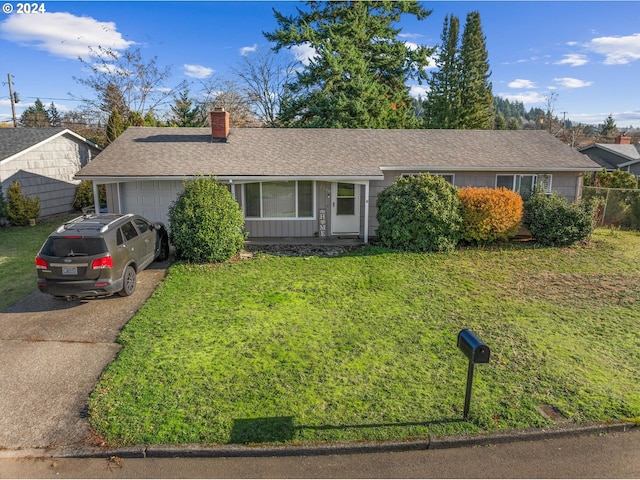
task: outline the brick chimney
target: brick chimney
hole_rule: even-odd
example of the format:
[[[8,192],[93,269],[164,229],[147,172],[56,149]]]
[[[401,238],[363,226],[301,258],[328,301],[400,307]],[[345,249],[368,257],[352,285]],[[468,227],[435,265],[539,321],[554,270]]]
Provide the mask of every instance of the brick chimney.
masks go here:
[[[615,138],[615,144],[631,144],[631,137],[623,136],[625,135],[621,134]]]
[[[217,142],[226,142],[229,134],[229,112],[227,112],[221,107],[215,107],[210,113],[212,136],[212,141]]]

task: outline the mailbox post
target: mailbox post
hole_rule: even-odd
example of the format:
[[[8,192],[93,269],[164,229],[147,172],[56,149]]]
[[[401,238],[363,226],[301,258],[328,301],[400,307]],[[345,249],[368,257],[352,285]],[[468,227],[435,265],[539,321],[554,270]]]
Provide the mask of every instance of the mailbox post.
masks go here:
[[[468,329],[463,329],[458,333],[457,342],[457,346],[465,355],[469,360],[466,391],[463,417],[465,420],[468,416],[471,396],[474,368],[475,363],[489,363],[490,351],[489,347],[476,336],[475,333]]]

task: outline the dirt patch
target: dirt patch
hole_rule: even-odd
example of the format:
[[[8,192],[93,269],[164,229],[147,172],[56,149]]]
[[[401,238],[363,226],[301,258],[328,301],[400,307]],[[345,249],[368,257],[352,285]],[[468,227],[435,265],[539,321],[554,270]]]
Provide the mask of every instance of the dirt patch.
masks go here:
[[[564,304],[600,304],[604,302],[626,305],[640,302],[640,284],[636,276],[626,275],[556,273],[543,272],[542,273],[521,279],[514,284],[519,295],[534,299],[542,299]]]

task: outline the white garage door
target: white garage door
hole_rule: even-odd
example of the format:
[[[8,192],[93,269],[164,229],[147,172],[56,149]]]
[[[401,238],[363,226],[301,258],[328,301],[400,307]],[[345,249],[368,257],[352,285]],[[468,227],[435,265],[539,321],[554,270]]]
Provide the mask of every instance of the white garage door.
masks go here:
[[[134,213],[139,214],[153,222],[159,221],[165,224],[169,229],[168,212],[169,208],[183,189],[183,185],[182,181],[141,181],[124,183],[120,185],[120,190],[122,202],[122,213]]]

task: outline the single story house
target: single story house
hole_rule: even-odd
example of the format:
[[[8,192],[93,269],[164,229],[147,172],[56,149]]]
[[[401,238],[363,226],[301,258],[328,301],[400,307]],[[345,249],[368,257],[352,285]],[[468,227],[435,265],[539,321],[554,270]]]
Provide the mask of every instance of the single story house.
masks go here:
[[[555,191],[574,201],[581,195],[583,172],[599,170],[597,164],[547,133],[538,131],[391,130],[246,128],[230,130],[228,112],[213,111],[211,128],[174,128],[130,127],[95,159],[78,173],[75,177],[106,185],[109,211],[138,213],[154,221],[167,222],[168,209],[182,190],[185,179],[213,175],[228,185],[243,211],[248,237],[359,237],[366,243],[376,230],[376,196],[399,177],[427,172],[441,176],[456,186],[506,187],[528,195],[535,184],[541,183],[548,192]]]
[[[15,180],[19,182],[23,195],[39,198],[41,207],[40,215],[44,217],[71,211],[74,198],[79,181],[73,177],[84,166],[100,153],[101,148],[70,130],[62,127],[40,128],[20,128],[0,128],[0,181],[5,198],[8,189]]]
[[[629,172],[640,178],[640,144],[632,144],[630,137],[619,135],[615,140],[615,144],[608,144],[596,143],[578,150],[586,155],[603,168],[610,172],[618,169]]]

